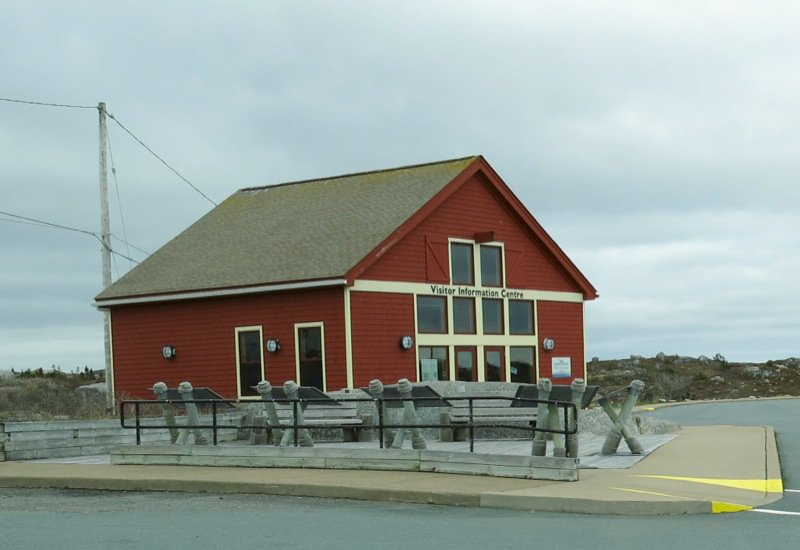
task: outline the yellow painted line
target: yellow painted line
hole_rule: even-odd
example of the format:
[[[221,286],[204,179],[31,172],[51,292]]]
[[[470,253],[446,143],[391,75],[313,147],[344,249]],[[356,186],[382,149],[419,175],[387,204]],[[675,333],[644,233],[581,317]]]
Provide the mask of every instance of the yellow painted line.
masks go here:
[[[701,478],[674,476],[652,475],[641,475],[641,477],[698,483],[713,485],[765,493],[783,493],[782,479],[731,479]]]
[[[753,510],[752,506],[716,501],[711,501],[711,510],[713,514],[739,512]],[[611,487],[614,489],[628,492],[659,496],[669,498],[676,498],[686,500],[694,500],[689,497],[656,492],[617,487]]]
[[[749,511],[754,508],[751,506],[716,501],[712,501],[712,513],[716,514],[723,513],[729,513],[736,512]]]

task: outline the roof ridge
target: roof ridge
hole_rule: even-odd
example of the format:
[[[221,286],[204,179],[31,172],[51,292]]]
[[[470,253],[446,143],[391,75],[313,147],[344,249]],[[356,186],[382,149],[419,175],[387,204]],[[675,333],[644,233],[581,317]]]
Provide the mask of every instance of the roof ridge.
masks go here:
[[[380,169],[349,173],[334,176],[293,181],[281,183],[241,188],[237,192],[253,191],[316,182],[333,180],[375,174],[426,167],[436,165],[452,163],[478,158],[481,155],[471,155],[463,157],[417,164],[400,166],[391,168]]]

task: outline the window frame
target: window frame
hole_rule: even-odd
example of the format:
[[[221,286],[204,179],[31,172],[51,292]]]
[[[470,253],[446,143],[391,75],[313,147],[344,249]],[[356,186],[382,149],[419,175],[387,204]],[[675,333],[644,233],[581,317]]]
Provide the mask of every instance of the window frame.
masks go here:
[[[478,381],[478,365],[477,346],[455,346],[454,351],[455,381]],[[459,353],[470,353],[472,363],[471,374],[471,378],[468,380],[464,380],[460,377],[459,360]]]
[[[450,284],[454,285],[469,286],[473,286],[476,284],[475,269],[475,243],[459,241],[450,241],[449,246],[449,250]],[[468,261],[466,265],[468,269],[468,280],[456,280],[455,259],[454,249],[460,248],[468,251]]]
[[[423,381],[422,372],[422,368],[421,361],[424,359],[437,359],[437,377],[439,377],[437,381],[450,381],[450,353],[449,346],[443,345],[419,345],[418,366],[418,380]],[[440,363],[441,359],[433,357],[433,350],[438,350],[444,350],[444,356],[443,363]],[[432,357],[423,357],[426,351]],[[441,378],[443,374],[445,378]]]
[[[296,380],[298,385],[302,385],[300,359],[301,361],[301,350],[300,331],[304,329],[319,328],[320,332],[320,352],[321,356],[322,392],[327,391],[325,332],[324,322],[320,321],[316,322],[294,323],[295,350],[295,362]]]
[[[508,299],[508,326],[510,335],[535,335],[535,330],[534,304],[533,300],[516,300]],[[512,312],[514,304],[527,304],[529,315],[529,328],[524,331],[515,330],[512,321]]]
[[[259,325],[257,326],[247,326],[235,327],[234,332],[235,339],[234,343],[235,347],[236,363],[236,374],[237,394],[239,399],[259,398],[259,394],[255,389],[249,388],[242,388],[242,380],[243,352],[241,344],[241,335],[248,333],[258,333],[259,357],[259,366],[260,376],[258,382],[265,379],[265,372],[263,327]]]
[[[452,304],[453,334],[477,334],[476,317],[476,306],[474,298],[456,297],[452,297]],[[457,329],[456,325],[458,317],[456,310],[456,303],[463,304],[469,304],[469,323],[470,327],[466,330],[461,330]]]
[[[482,318],[482,334],[487,335],[505,335],[505,300],[501,298],[481,298]],[[485,307],[486,303],[495,303],[499,305],[499,331],[487,331],[486,326],[486,322],[487,316]]]
[[[537,363],[536,350],[534,346],[512,346],[514,345],[508,347],[508,361],[510,366],[509,377],[510,382],[517,383],[523,383],[534,384],[538,382],[537,371]],[[515,350],[527,350],[530,354],[531,363],[529,369],[529,380],[519,380],[519,373],[514,374],[514,359],[513,355]]]
[[[492,244],[479,244],[478,248],[479,266],[481,278],[481,286],[494,287],[503,287],[505,283],[503,266],[504,250],[503,246]],[[487,283],[484,278],[484,260],[483,251],[486,250],[492,250],[496,251],[497,284],[493,284]]]
[[[417,331],[421,334],[446,334],[449,332],[447,298],[443,296],[421,294],[416,296],[415,302]],[[441,330],[424,330],[421,325],[420,306],[420,300],[434,300],[441,304]]]

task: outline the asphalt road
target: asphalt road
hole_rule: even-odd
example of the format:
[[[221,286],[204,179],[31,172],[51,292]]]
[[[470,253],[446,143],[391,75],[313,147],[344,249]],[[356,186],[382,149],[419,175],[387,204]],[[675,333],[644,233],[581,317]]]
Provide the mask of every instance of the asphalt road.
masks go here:
[[[789,548],[797,546],[800,530],[800,510],[800,493],[790,493],[766,512],[747,512],[720,515],[657,517],[586,516],[484,509],[245,495],[227,495],[0,489],[0,549],[57,548],[65,549],[124,548],[155,548],[180,549],[268,547],[321,549],[382,548],[446,549],[529,548],[536,546],[548,548],[600,548],[641,547],[651,549],[684,547],[695,549],[723,547],[727,550],[758,547]],[[786,489],[799,489],[793,480],[800,479],[798,467],[798,427],[794,425],[800,411],[800,400],[698,405],[664,408],[650,414],[688,424],[769,424],[777,428]]]

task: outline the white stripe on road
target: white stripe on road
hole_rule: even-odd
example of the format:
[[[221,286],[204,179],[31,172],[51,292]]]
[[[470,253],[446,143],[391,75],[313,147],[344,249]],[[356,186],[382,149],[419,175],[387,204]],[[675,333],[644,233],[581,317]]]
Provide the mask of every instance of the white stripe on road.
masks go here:
[[[800,512],[784,511],[780,510],[760,509],[753,509],[749,512],[755,512],[768,514],[783,515],[800,516]]]

